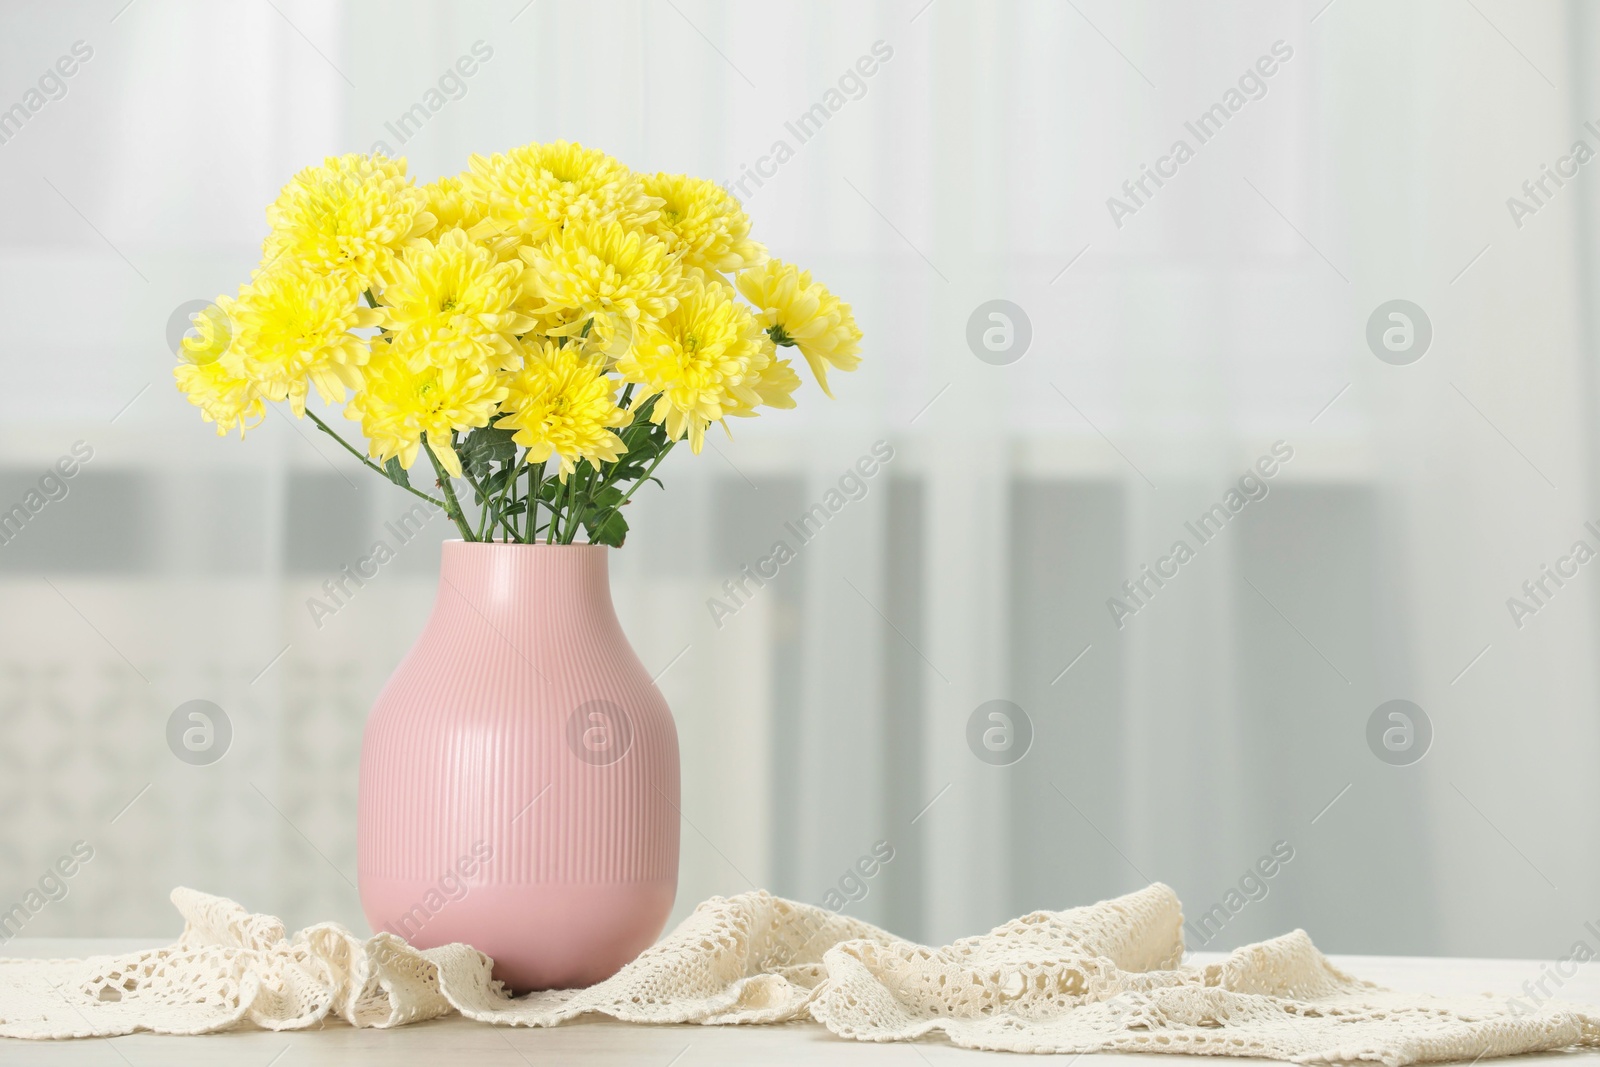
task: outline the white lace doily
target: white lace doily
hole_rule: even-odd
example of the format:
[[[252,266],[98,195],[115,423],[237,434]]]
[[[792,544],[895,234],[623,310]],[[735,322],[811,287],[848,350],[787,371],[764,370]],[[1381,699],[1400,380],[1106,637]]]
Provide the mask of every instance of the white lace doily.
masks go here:
[[[1138,1051],[1267,1057],[1306,1063],[1373,1060],[1395,1065],[1600,1045],[1600,1014],[1548,1002],[1534,1011],[1515,1012],[1503,1000],[1446,998],[1389,991],[1333,968],[1301,930],[1238,950],[1220,965],[1182,967],[1181,905],[1169,887],[1158,884],[1120,898],[1062,912],[1038,912],[942,948],[919,947],[859,921],[760,892],[708,900],[663,939],[610,979],[588,989],[540,992],[511,1000],[492,979],[490,958],[463,944],[418,951],[389,933],[363,941],[336,924],[315,925],[287,939],[280,919],[249,913],[232,901],[181,888],[171,895],[187,926],[178,942],[162,949],[83,960],[0,960],[0,1035],[16,1038],[110,1037],[139,1030],[193,1035],[244,1026],[286,1030],[316,1026],[332,1015],[358,1027],[392,1027],[451,1013],[501,1025],[552,1026],[591,1011],[637,1023],[765,1024],[810,1016],[844,1039],[909,1041],[937,1031],[958,1046],[1020,1052]]]

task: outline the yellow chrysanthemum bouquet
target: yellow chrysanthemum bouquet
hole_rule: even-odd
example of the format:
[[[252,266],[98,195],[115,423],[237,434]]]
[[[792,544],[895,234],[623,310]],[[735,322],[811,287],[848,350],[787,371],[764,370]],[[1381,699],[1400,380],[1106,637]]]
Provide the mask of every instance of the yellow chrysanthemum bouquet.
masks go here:
[[[791,408],[799,377],[778,350],[798,347],[825,393],[827,369],[854,370],[861,336],[849,307],[797,267],[767,257],[738,201],[714,182],[683,175],[639,175],[602,152],[559,141],[471,159],[468,171],[420,187],[407,178],[405,161],[351,154],[299,172],[269,208],[263,263],[235,297],[223,296],[195,317],[175,372],[179,387],[221,434],[259,424],[269,403],[285,401],[381,475],[443,509],[467,540],[572,543],[581,530],[591,543],[621,545],[628,527],[621,510],[684,437],[700,453],[707,427],[769,407]],[[368,441],[363,453],[305,405],[312,388],[327,403],[343,402]],[[425,450],[440,497],[413,486],[409,472]]]

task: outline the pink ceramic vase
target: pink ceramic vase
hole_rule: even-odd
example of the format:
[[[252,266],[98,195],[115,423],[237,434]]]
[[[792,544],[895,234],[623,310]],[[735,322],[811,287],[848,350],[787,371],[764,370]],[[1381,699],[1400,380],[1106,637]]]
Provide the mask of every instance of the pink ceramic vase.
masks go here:
[[[358,832],[360,897],[369,923],[423,948],[463,941],[494,957],[494,975],[515,991],[588,986],[613,974],[659,936],[675,898],[679,841],[679,761],[675,728],[666,704],[620,628],[610,599],[606,547],[447,542],[434,609],[422,634],[381,693],[367,722],[361,758]]]

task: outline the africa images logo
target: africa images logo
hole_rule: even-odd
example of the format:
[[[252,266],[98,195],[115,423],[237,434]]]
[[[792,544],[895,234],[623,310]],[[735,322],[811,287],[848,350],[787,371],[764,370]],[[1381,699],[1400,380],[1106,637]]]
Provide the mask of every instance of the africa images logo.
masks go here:
[[[1124,597],[1113,596],[1107,599],[1106,606],[1117,629],[1123,629],[1128,618],[1139,613],[1170,580],[1178,576],[1182,567],[1197,557],[1199,550],[1216,539],[1229,522],[1251,503],[1263,500],[1270,494],[1269,480],[1294,456],[1294,448],[1280,439],[1271,446],[1270,454],[1264,455],[1238,479],[1236,486],[1229,488],[1220,501],[1212,505],[1194,520],[1185,522],[1184,528],[1194,539],[1194,545],[1182,536],[1174,542],[1168,553],[1155,560],[1154,564],[1143,564],[1138,575],[1121,583]]]
[[[1167,153],[1157,158],[1153,164],[1140,164],[1140,173],[1122,184],[1123,197],[1107,197],[1106,204],[1112,222],[1120,230],[1127,219],[1142,209],[1167,182],[1178,175],[1182,166],[1194,158],[1198,149],[1220,134],[1224,126],[1249,103],[1264,98],[1268,92],[1268,81],[1294,54],[1293,47],[1280,39],[1271,45],[1270,54],[1260,56],[1222,95],[1220,100],[1183,125],[1187,133],[1194,138],[1194,145],[1182,137],[1176,138]]]

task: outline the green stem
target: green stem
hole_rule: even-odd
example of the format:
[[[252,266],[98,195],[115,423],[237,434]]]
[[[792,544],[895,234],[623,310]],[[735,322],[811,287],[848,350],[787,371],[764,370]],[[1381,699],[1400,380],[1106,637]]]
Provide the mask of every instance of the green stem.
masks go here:
[[[330,436],[366,466],[381,476],[386,480],[448,512],[449,508],[446,503],[411,486],[394,483],[385,470],[373,462],[339,435],[311,410],[307,408],[305,413],[317,427]]]
[[[592,478],[588,482],[585,495],[579,510],[586,507],[601,494],[615,484],[621,464],[613,464],[604,471],[597,470],[598,479]],[[632,420],[622,431],[623,453],[631,452],[635,447],[637,435],[641,432],[647,436],[649,431],[648,410],[648,397],[646,404],[636,411]],[[668,441],[638,482],[619,501],[615,506],[595,516],[594,529],[622,507],[659,466],[674,443]],[[574,522],[571,532],[575,537],[577,527]]]
[[[578,466],[581,474],[585,465],[589,466],[590,473],[584,476],[578,490],[574,495],[574,500],[570,511],[565,539],[563,543],[570,544],[574,541],[580,526],[580,516],[591,500],[596,476],[599,472],[590,464],[585,461]]]
[[[536,467],[530,464],[529,480],[530,488],[528,497],[529,505],[527,512],[525,542],[532,543],[538,539],[538,524],[537,520],[540,495],[545,478],[545,464],[541,463]]]
[[[517,532],[513,524],[508,521],[505,515],[505,507],[509,493],[511,497],[511,502],[515,503],[515,497],[512,491],[517,482],[520,475],[520,462],[507,473],[498,498],[496,502],[496,510],[498,514],[498,523],[507,530],[513,540],[517,540]]]
[[[564,508],[562,529],[558,535],[558,543],[571,544],[574,535],[575,519],[581,508],[585,475],[583,461],[579,460],[569,481],[569,491],[565,508]]]
[[[574,501],[577,483],[579,476],[576,468],[563,487],[565,491],[564,500],[558,509],[553,509],[550,525],[550,529],[546,544],[554,544],[559,531],[560,519],[565,515],[570,514]]]
[[[630,488],[612,510],[615,511],[628,502],[637,490],[645,484],[659,467],[677,442],[668,441],[651,465],[641,476],[639,480]]]
[[[491,540],[493,531],[497,525],[504,524],[505,518],[490,495],[479,482],[469,474],[464,474],[465,478],[473,488],[474,494],[481,502],[481,506],[477,539],[481,541]]]
[[[498,509],[493,506],[490,496],[473,476],[464,469],[463,476],[473,490],[474,494],[481,506],[478,531],[475,539],[479,541],[490,540],[495,525],[505,523],[505,518]],[[453,450],[457,444],[456,434],[452,430],[451,443]]]
[[[628,503],[634,493],[648,481],[677,442],[668,441],[649,467],[645,470],[639,479],[628,490],[615,506],[609,509],[602,516],[597,516],[595,525],[598,526]]]
[[[472,540],[483,541],[483,529],[487,521],[487,509],[484,505],[485,495],[475,479],[463,463],[463,473],[462,477],[473,491],[473,495],[480,508],[479,527]],[[459,457],[458,440],[456,431],[452,429],[450,433],[450,449]],[[462,509],[463,518],[465,519],[464,509]]]
[[[490,508],[488,496],[474,478],[467,474],[467,480],[472,487],[480,505],[480,513],[478,519],[478,540],[485,540],[489,526]]]
[[[563,498],[562,509],[558,521],[553,522],[556,536],[556,543],[564,544],[568,543],[564,536],[564,527],[570,524],[570,518],[576,503],[577,491],[581,474],[576,467],[564,487],[566,491]]]
[[[632,411],[633,418],[627,426],[622,429],[620,436],[623,442],[622,452],[626,454],[632,452],[635,447],[637,432],[642,429],[647,435],[649,424],[646,410]],[[614,464],[605,473],[599,485],[593,487],[590,497],[596,496],[614,484],[620,464]],[[633,387],[630,383],[624,395],[625,401]]]
[[[559,484],[552,494],[552,499],[549,505],[550,517],[547,526],[546,544],[553,544],[557,519],[560,514],[561,494],[565,486]]]
[[[428,444],[424,442],[421,447],[427,454],[430,461],[436,472],[439,484],[443,492],[447,503],[445,507],[446,514],[457,526],[465,541],[471,542],[476,540],[470,527],[462,513],[450,476]]]

